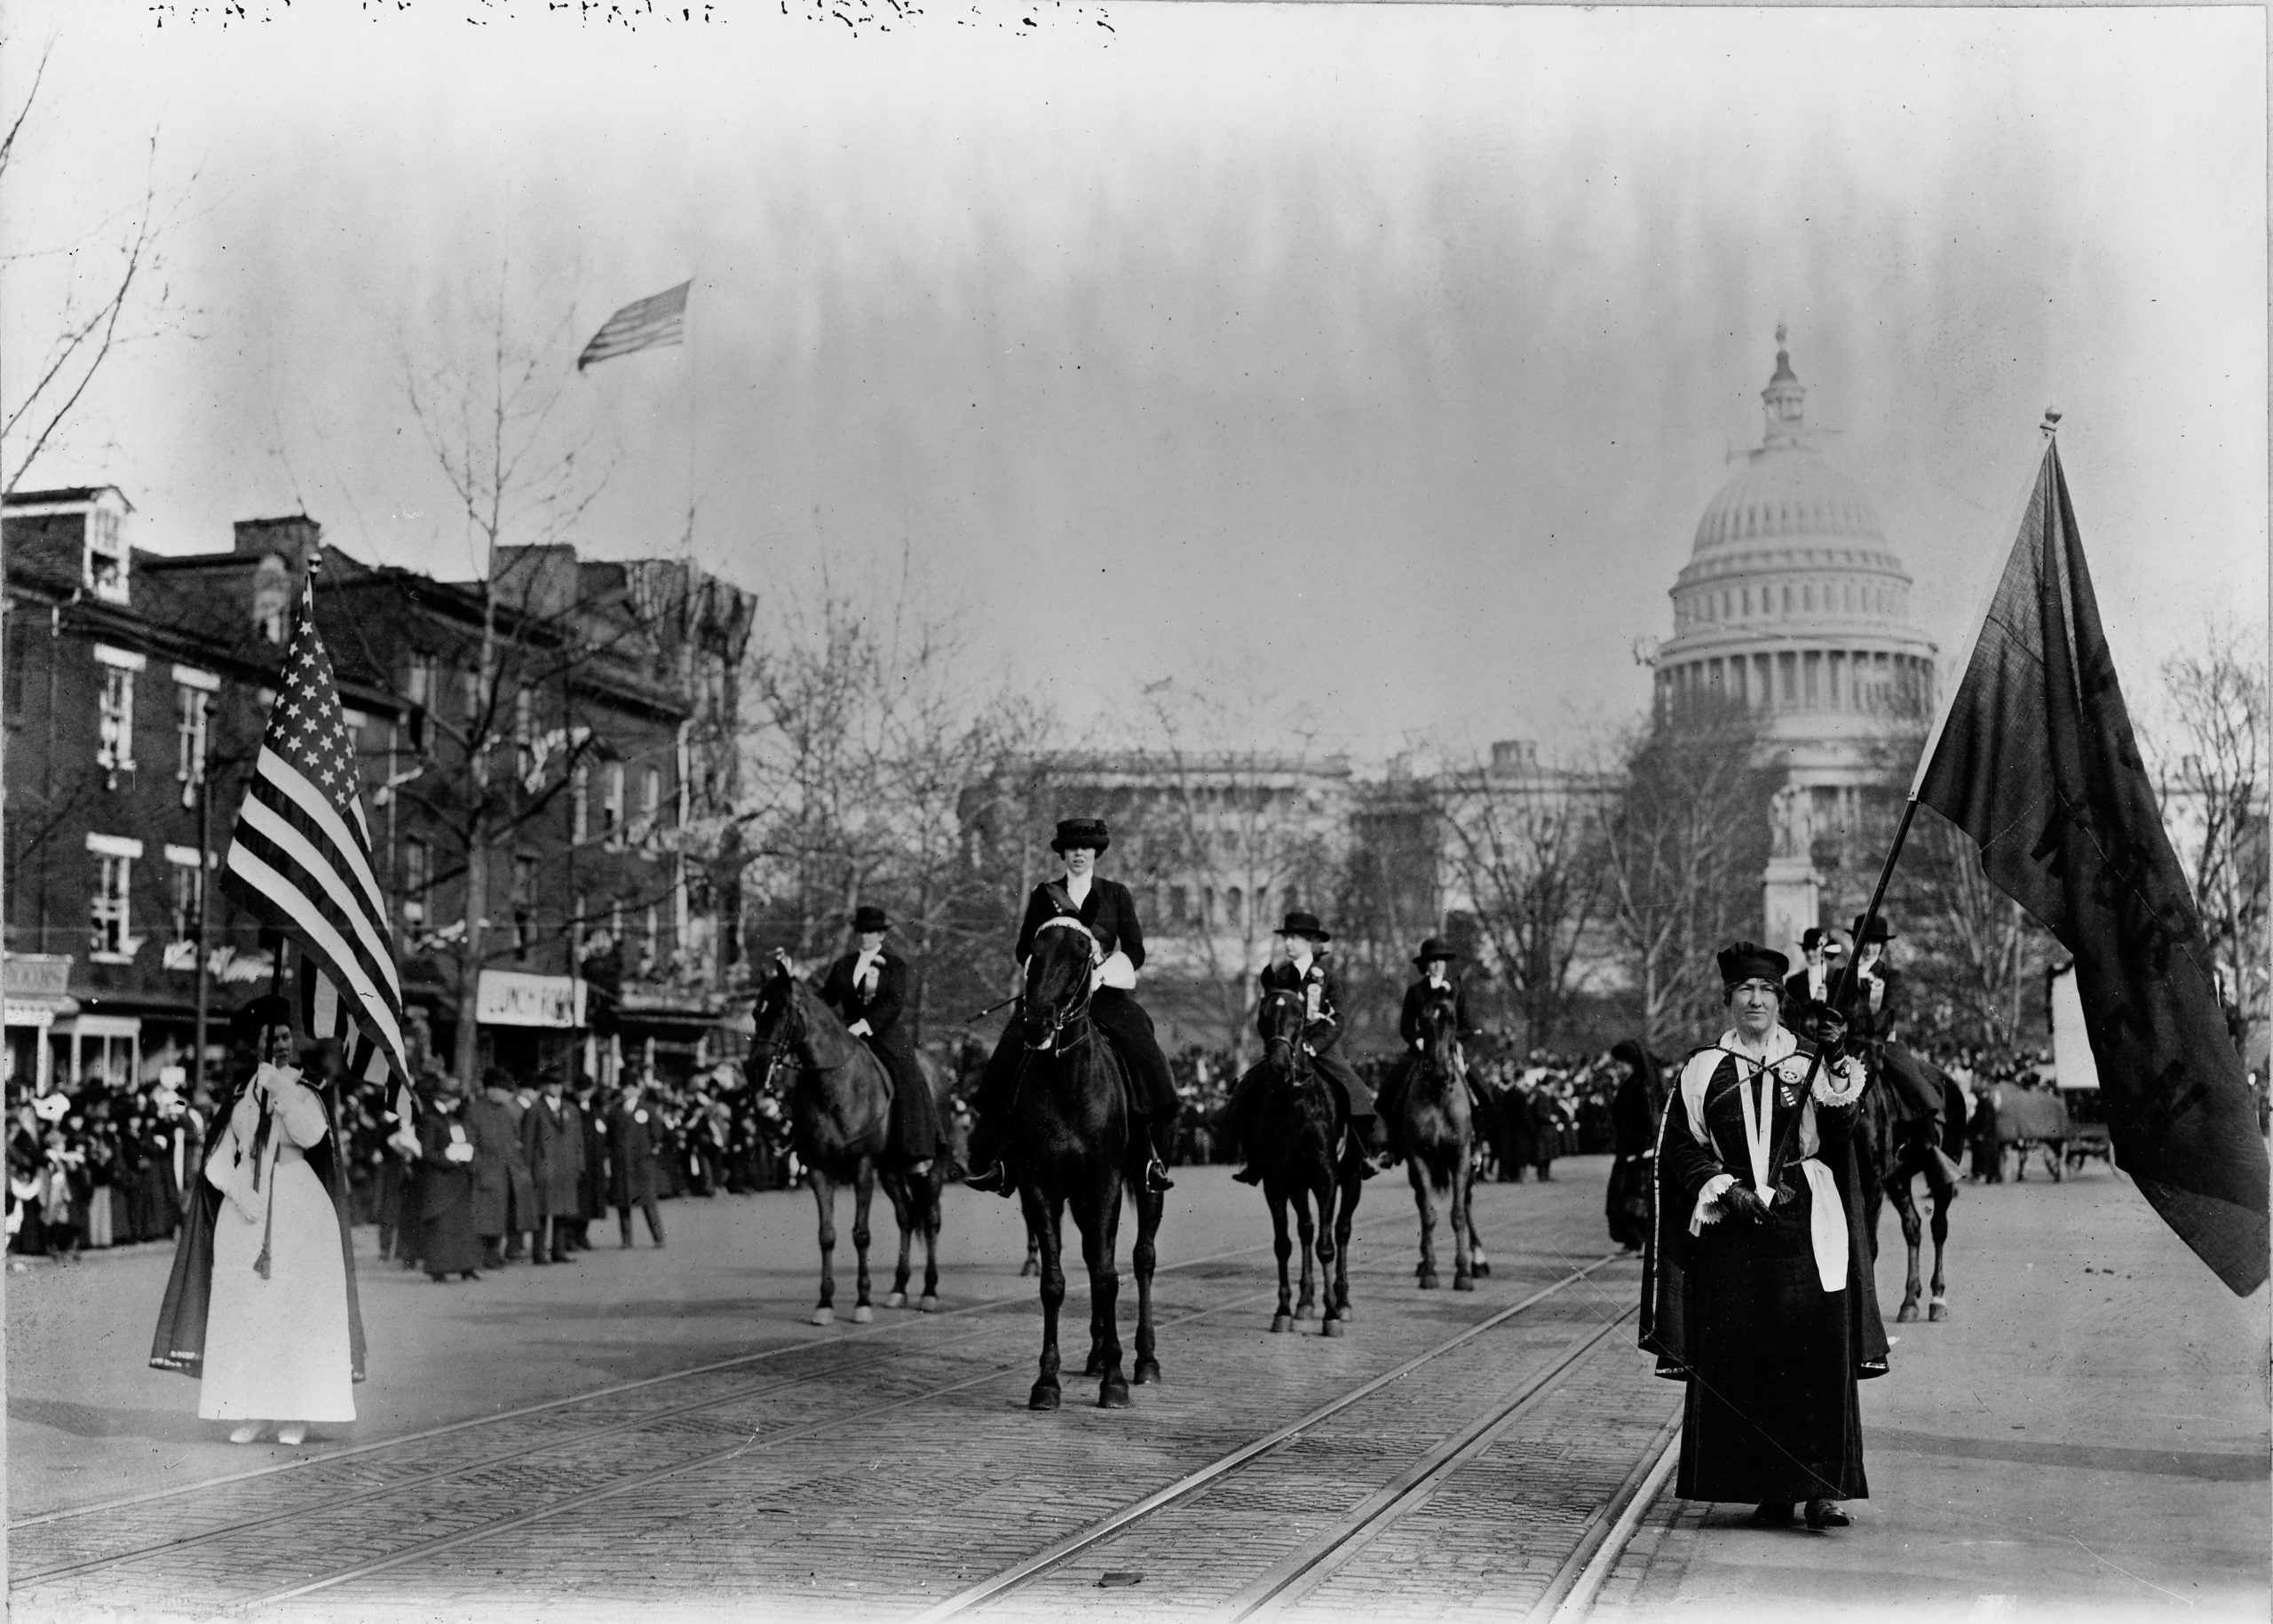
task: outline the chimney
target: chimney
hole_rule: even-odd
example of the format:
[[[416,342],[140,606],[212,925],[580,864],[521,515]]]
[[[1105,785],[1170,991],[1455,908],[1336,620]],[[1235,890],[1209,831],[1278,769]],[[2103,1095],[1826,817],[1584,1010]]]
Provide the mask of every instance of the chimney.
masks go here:
[[[304,514],[297,516],[236,520],[234,527],[234,552],[241,555],[272,556],[283,558],[296,575],[304,566],[308,554],[321,546],[321,526]]]

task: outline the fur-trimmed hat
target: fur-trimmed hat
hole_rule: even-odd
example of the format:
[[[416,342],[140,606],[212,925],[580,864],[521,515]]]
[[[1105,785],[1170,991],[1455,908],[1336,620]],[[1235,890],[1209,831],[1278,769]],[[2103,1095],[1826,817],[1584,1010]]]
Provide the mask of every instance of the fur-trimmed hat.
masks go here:
[[[1102,819],[1078,818],[1059,820],[1056,834],[1050,844],[1052,851],[1060,853],[1075,847],[1090,849],[1101,854],[1110,846],[1110,834],[1106,824]]]

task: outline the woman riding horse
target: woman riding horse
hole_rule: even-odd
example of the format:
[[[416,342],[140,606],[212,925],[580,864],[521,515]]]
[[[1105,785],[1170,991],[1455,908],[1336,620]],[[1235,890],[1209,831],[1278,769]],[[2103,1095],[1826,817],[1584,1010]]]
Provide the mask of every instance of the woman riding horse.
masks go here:
[[[883,1065],[893,1083],[890,1155],[920,1178],[939,1152],[939,1125],[936,1103],[901,1018],[907,994],[908,964],[884,946],[891,918],[883,907],[863,904],[850,921],[856,938],[855,950],[834,960],[818,984],[820,996]]]
[[[1303,1020],[1300,1041],[1313,1066],[1340,1097],[1341,1107],[1364,1154],[1364,1176],[1371,1176],[1387,1161],[1378,1154],[1375,1105],[1373,1092],[1334,1050],[1341,1034],[1342,981],[1326,953],[1331,937],[1314,914],[1298,910],[1287,913],[1279,932],[1279,950],[1258,978],[1259,998],[1264,1004],[1277,993],[1292,993],[1301,1006]],[[1267,1125],[1256,1119],[1266,1071],[1259,1066],[1242,1078],[1229,1100],[1228,1115],[1239,1133],[1247,1164],[1234,1177],[1251,1185],[1263,1183],[1263,1156],[1256,1148],[1265,1140]],[[1259,1003],[1258,1033],[1268,1043],[1271,1035],[1264,1027]]]
[[[1432,997],[1448,996],[1452,1001],[1459,1039],[1465,1041],[1477,1035],[1467,1005],[1464,983],[1453,975],[1453,965],[1466,956],[1443,939],[1432,936],[1425,939],[1413,961],[1422,977],[1406,988],[1400,1010],[1399,1036],[1408,1045],[1407,1056],[1417,1059],[1426,1050],[1423,1012]],[[1397,1067],[1383,1088],[1379,1101],[1379,1118],[1387,1150],[1392,1157],[1402,1157],[1406,1150],[1400,1141],[1404,1088],[1416,1068],[1409,1065]],[[1477,1105],[1488,1107],[1491,1102],[1477,1098],[1471,1084],[1471,1097]]]
[[[1145,956],[1142,928],[1128,888],[1095,874],[1097,860],[1110,845],[1109,829],[1102,819],[1061,820],[1051,844],[1065,864],[1063,877],[1038,884],[1030,896],[1014,949],[1022,967],[1032,954],[1037,932],[1051,919],[1070,918],[1086,927],[1095,942],[1095,987],[1088,1014],[1125,1065],[1134,1088],[1133,1109],[1144,1119],[1153,1153],[1144,1171],[1147,1189],[1158,1192],[1175,1187],[1165,1168],[1180,1103],[1148,1015],[1132,994]],[[979,1170],[967,1181],[970,1187],[1009,1197],[1018,1186],[1006,1164],[1018,1147],[1003,1143],[1021,1065],[1020,1021],[1013,1017],[987,1064],[972,1102],[976,1117],[970,1138],[970,1164]]]

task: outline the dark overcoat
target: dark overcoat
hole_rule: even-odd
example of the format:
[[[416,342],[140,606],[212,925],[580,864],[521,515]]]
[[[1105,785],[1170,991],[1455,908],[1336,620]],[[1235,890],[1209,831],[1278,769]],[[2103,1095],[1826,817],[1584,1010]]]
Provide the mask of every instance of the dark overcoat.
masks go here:
[[[474,1161],[452,1161],[446,1153],[454,1143],[473,1144],[473,1135],[462,1109],[455,1113],[429,1111],[420,1117],[417,1129],[421,1147],[420,1209],[421,1266],[431,1273],[446,1274],[479,1269],[483,1258],[475,1222],[478,1146]]]
[[[904,1016],[912,971],[907,962],[886,948],[879,954],[874,986],[866,990],[855,980],[858,954],[843,955],[829,966],[818,989],[821,998],[849,1026],[865,1020],[870,1031],[863,1040],[886,1069],[893,1086],[891,1135],[893,1150],[900,1159],[910,1161],[928,1159],[939,1153],[939,1127],[936,1104],[916,1055]]]
[[[620,1101],[610,1115],[608,1129],[612,1150],[610,1187],[613,1202],[619,1210],[627,1212],[635,1202],[661,1196],[660,1151],[663,1127],[653,1106],[643,1097],[633,1106]]]
[[[533,1183],[537,1216],[574,1219],[581,1216],[581,1181],[584,1165],[584,1141],[582,1114],[574,1102],[564,1095],[557,1108],[547,1096],[542,1096],[526,1110],[521,1128],[523,1151]]]
[[[1408,985],[1403,995],[1399,1018],[1400,1039],[1408,1045],[1416,1044],[1422,1034],[1421,1018],[1430,994],[1430,984],[1425,977]],[[1454,1002],[1457,1031],[1464,1037],[1471,1036],[1476,1029],[1469,1015],[1464,981],[1455,977],[1449,981]]]
[[[529,1227],[535,1209],[534,1185],[511,1107],[483,1097],[468,1103],[462,1114],[475,1146],[473,1224],[476,1234],[490,1238]]]

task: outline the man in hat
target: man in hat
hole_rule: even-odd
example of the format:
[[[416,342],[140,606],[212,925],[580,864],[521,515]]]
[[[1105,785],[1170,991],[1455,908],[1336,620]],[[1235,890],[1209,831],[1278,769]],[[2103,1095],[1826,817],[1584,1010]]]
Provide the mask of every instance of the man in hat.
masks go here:
[[[482,1097],[466,1102],[463,1117],[476,1152],[473,1165],[473,1229],[482,1241],[485,1264],[501,1269],[507,1261],[506,1240],[509,1236],[513,1256],[523,1250],[523,1232],[535,1210],[534,1185],[523,1150],[513,1105],[513,1078],[503,1068],[493,1066],[484,1071]]]
[[[574,1102],[566,1097],[566,1065],[556,1061],[543,1073],[541,1094],[524,1113],[521,1128],[523,1154],[528,1165],[535,1199],[535,1222],[532,1242],[532,1263],[542,1264],[572,1262],[570,1231],[579,1219],[585,1140],[580,1113]]]
[[[1811,1530],[1846,1525],[1838,1501],[1867,1497],[1856,1382],[1886,1371],[1888,1346],[1879,1312],[1850,1149],[1865,1078],[1861,1064],[1828,1042],[1818,1056],[1778,1022],[1789,966],[1783,954],[1742,940],[1717,955],[1731,1024],[1715,1042],[1691,1054],[1667,1105],[1655,1161],[1655,1220],[1645,1260],[1640,1346],[1658,1357],[1658,1374],[1688,1383],[1675,1493],[1683,1499],[1754,1503],[1757,1525],[1788,1527],[1801,1501]]]
[[[662,1125],[644,1096],[647,1077],[644,1067],[629,1069],[610,1119],[612,1198],[620,1220],[622,1247],[628,1250],[633,1244],[633,1214],[635,1207],[644,1213],[653,1245],[659,1249],[665,1246],[665,1233],[656,1201],[661,1178],[659,1148]]]
[[[1795,1011],[1830,999],[1840,962],[1846,951],[1841,931],[1811,925],[1803,933],[1801,943],[1804,958],[1803,967],[1786,979],[1785,1009]]]
[[[833,962],[817,985],[820,995],[883,1064],[893,1084],[890,1152],[918,1176],[925,1173],[939,1150],[939,1129],[937,1106],[902,1018],[908,992],[909,965],[885,946],[891,920],[883,907],[862,904],[851,920],[856,947]]]
[[[1412,961],[1421,974],[1403,993],[1398,1033],[1412,1052],[1418,1054],[1425,1042],[1422,1017],[1429,1000],[1449,994],[1453,1000],[1458,1035],[1464,1041],[1477,1034],[1466,1001],[1464,981],[1455,975],[1455,966],[1467,957],[1447,940],[1435,935],[1425,939]],[[1379,1119],[1383,1139],[1391,1156],[1401,1156],[1405,1151],[1398,1138],[1404,1094],[1412,1067],[1403,1066],[1394,1069],[1379,1098]],[[1471,1097],[1481,1110],[1493,1106],[1470,1082]]]
[[[1153,1153],[1144,1172],[1148,1188],[1157,1192],[1174,1187],[1165,1170],[1181,1101],[1147,1013],[1132,994],[1146,953],[1134,899],[1125,886],[1095,874],[1097,860],[1110,847],[1109,828],[1100,818],[1059,820],[1051,845],[1065,865],[1063,877],[1038,883],[1030,895],[1013,952],[1022,967],[1030,955],[1036,933],[1053,917],[1072,917],[1089,928],[1099,956],[1089,1017],[1123,1061],[1132,1085],[1132,1106],[1146,1126]],[[1016,1189],[1001,1138],[1019,1071],[1019,1024],[1015,1018],[1007,1024],[972,1099],[976,1118],[970,1140],[972,1188],[1010,1196]]]
[[[1365,1174],[1369,1177],[1387,1163],[1378,1146],[1377,1113],[1372,1091],[1335,1050],[1341,1034],[1342,982],[1327,948],[1332,939],[1314,913],[1294,909],[1284,916],[1274,956],[1257,978],[1261,996],[1288,990],[1303,998],[1305,1018],[1302,1042],[1318,1071],[1339,1093],[1353,1134],[1366,1152]],[[1239,1132],[1247,1164],[1233,1176],[1241,1183],[1260,1184],[1263,1175],[1257,1164],[1257,1135],[1260,1126],[1254,1119],[1267,1073],[1257,1066],[1239,1081],[1228,1103],[1227,1114]]]

